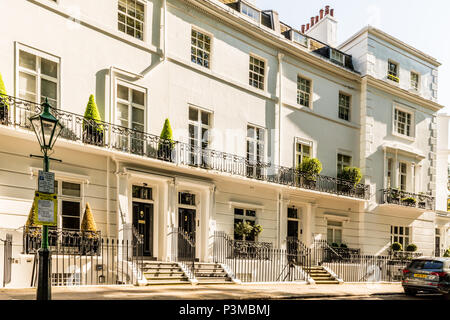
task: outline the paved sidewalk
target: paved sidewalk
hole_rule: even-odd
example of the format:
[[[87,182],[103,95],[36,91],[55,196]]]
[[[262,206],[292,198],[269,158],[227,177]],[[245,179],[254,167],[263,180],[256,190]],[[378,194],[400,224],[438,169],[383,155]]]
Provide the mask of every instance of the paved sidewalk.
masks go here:
[[[250,299],[291,299],[360,296],[398,294],[403,292],[401,284],[383,283],[381,284],[358,284],[324,285],[289,284],[253,284],[231,285],[170,285],[138,287],[134,286],[56,287],[52,287],[52,300],[174,300],[187,299],[192,300],[219,299],[231,299],[235,300]],[[0,300],[35,300],[35,289],[0,289]]]

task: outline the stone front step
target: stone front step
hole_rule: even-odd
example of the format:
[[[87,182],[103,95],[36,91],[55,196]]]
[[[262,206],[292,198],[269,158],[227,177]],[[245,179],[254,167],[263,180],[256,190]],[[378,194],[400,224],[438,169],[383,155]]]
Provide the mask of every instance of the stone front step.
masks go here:
[[[176,284],[190,284],[188,278],[177,263],[167,262],[150,261],[146,261],[143,266],[142,270],[147,281],[147,285],[153,285]]]
[[[317,284],[339,284],[339,281],[338,281],[322,267],[311,267],[309,268],[304,268],[304,269],[315,282]]]

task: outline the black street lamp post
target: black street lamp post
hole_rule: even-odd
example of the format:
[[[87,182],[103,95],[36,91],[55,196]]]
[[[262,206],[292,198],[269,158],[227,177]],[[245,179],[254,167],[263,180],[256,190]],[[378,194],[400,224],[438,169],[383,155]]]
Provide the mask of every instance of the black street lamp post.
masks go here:
[[[41,152],[44,154],[43,161],[44,172],[49,172],[49,161],[48,152],[51,151],[63,127],[59,120],[50,113],[50,106],[47,100],[42,104],[43,108],[41,114],[30,117],[30,121],[38,139],[41,148]],[[43,224],[42,237],[42,245],[39,251],[39,269],[37,289],[37,300],[51,300],[50,266],[51,256],[48,246],[48,226]]]

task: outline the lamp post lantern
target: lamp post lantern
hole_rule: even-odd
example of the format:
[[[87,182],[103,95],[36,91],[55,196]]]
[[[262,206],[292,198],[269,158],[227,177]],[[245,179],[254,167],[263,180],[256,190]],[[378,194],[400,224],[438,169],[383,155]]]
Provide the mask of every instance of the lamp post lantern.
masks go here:
[[[48,152],[51,151],[57,139],[61,132],[63,127],[59,120],[50,113],[50,106],[47,99],[42,105],[43,110],[40,114],[30,117],[30,121],[37,137],[43,154],[43,162],[44,172],[49,172],[49,161]],[[48,248],[48,226],[43,224],[42,237],[42,243],[41,248],[39,251],[39,268],[37,290],[37,300],[51,300],[50,266],[50,252]]]

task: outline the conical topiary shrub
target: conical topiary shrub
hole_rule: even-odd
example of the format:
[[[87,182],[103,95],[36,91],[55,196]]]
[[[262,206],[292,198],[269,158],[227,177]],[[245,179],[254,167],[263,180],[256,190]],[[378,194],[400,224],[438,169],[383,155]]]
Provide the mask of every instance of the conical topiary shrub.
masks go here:
[[[25,229],[26,233],[32,232],[36,231],[33,229],[38,226],[34,224],[36,223],[34,221],[35,211],[35,207],[34,202],[33,200],[32,206],[29,213],[25,226],[26,227]]]
[[[175,143],[174,144],[172,130],[170,124],[169,119],[165,119],[165,122],[162,130],[160,136],[160,141],[158,145],[158,158],[165,160],[171,160],[172,151],[174,147]]]
[[[81,231],[84,232],[97,232],[97,228],[91,209],[89,203],[86,203],[86,206],[84,214],[81,225]]]
[[[7,93],[6,90],[2,77],[1,73],[0,75],[0,123],[5,123],[8,118],[8,114],[9,106],[8,99],[6,96]]]
[[[94,95],[91,94],[84,114],[83,127],[84,134],[83,139],[85,143],[93,144],[98,145],[103,145],[103,133],[104,129],[99,111],[95,101]]]

